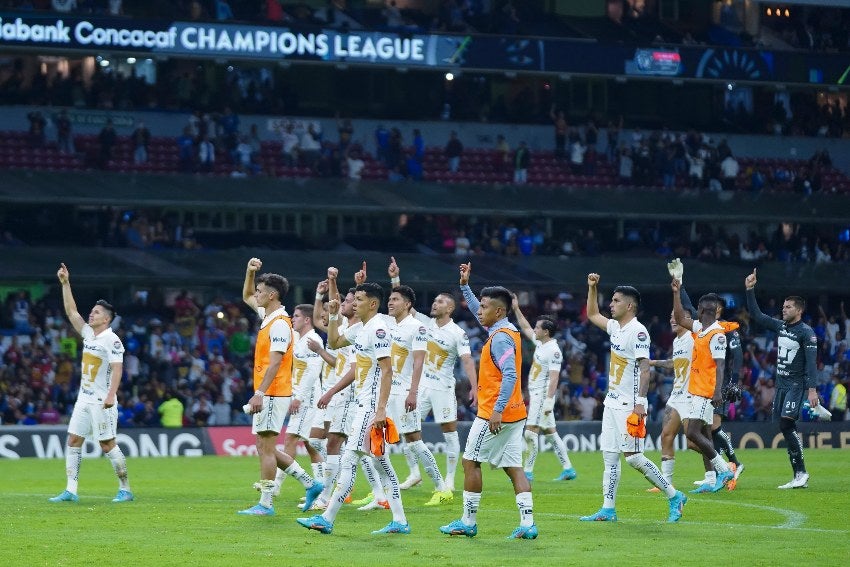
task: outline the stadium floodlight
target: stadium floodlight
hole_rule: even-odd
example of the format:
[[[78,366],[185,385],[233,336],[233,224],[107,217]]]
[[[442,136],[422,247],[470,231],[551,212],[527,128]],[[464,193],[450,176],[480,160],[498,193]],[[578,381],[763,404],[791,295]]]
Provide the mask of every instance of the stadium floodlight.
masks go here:
[[[453,73],[451,72],[447,72],[445,75],[445,80],[450,82],[454,80],[455,77]]]

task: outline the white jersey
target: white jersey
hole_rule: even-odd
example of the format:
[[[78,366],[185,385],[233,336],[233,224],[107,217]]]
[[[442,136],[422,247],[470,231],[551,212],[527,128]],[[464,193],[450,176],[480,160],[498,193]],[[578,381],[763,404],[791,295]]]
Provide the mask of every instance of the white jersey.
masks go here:
[[[392,340],[391,351],[393,372],[392,393],[397,394],[406,394],[410,391],[413,373],[413,352],[427,352],[427,330],[425,325],[410,314],[400,322],[393,321],[393,325],[389,328]]]
[[[419,385],[438,390],[455,392],[455,385],[454,368],[458,358],[471,353],[468,336],[455,322],[451,320],[440,328],[435,319],[431,319],[430,325],[426,325],[427,336],[426,359],[422,379]]]
[[[309,332],[297,339],[293,349],[293,363],[292,382],[293,396],[304,403],[313,404],[320,387],[320,376],[323,362],[319,354],[311,350],[308,346],[310,339],[323,345],[323,341],[313,328]]]
[[[638,396],[640,381],[640,372],[638,359],[650,359],[650,339],[646,329],[635,317],[623,327],[614,319],[609,319],[606,330],[610,337],[611,348],[608,381],[608,391],[604,402],[604,406],[614,408],[633,407]]]
[[[692,333],[686,332],[680,337],[674,337],[672,358],[674,377],[673,387],[671,395],[677,395],[686,394],[688,390],[692,358],[693,354],[694,340]]]
[[[358,402],[365,407],[374,407],[377,397],[381,374],[377,360],[391,356],[391,342],[390,333],[385,320],[380,315],[376,315],[365,324],[361,322],[350,326],[345,332],[345,337],[353,345],[355,369],[354,394]]]
[[[556,340],[552,339],[544,343],[538,340],[534,340],[535,345],[535,349],[533,357],[533,362],[528,375],[528,392],[540,390],[544,390],[548,391],[550,372],[555,371],[560,372],[563,360],[560,348]]]
[[[78,401],[93,403],[102,403],[106,398],[113,377],[111,363],[123,362],[124,346],[116,334],[108,327],[96,336],[90,325],[85,324],[82,329],[83,347],[81,377],[81,384],[78,397]],[[120,381],[121,375],[114,378]]]
[[[323,376],[323,389],[326,391],[337,384],[345,375],[348,371],[353,358],[351,346],[347,346],[337,349],[326,349],[336,357],[334,368],[330,369],[326,376]],[[349,326],[348,318],[342,317],[338,326],[338,332],[339,336],[344,336],[345,332]],[[335,400],[344,394],[340,393],[334,397]]]

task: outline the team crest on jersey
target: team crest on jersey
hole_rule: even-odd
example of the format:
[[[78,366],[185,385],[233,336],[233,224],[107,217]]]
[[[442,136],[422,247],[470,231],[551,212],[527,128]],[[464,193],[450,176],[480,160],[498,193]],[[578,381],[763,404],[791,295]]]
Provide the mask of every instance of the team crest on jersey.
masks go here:
[[[561,356],[560,352],[556,351],[553,355],[553,358],[557,360],[558,358],[559,360]]]
[[[419,329],[419,334],[421,335],[425,335],[427,331],[426,327],[424,326],[420,326]]]
[[[386,336],[386,332],[382,329],[378,329],[376,332],[376,336],[380,339],[384,339]]]
[[[724,335],[718,335],[717,340],[718,340],[718,344],[722,345],[725,344],[726,340]]]
[[[647,340],[647,338],[648,338],[646,333],[641,331],[641,332],[638,333],[637,337],[638,341],[643,342]]]
[[[119,350],[120,349],[122,345],[120,341],[116,340],[113,345],[113,349],[115,350]]]

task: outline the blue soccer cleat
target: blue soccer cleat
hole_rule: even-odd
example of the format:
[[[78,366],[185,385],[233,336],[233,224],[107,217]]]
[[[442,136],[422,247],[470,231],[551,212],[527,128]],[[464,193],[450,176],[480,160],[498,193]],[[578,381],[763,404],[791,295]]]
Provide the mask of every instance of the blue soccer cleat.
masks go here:
[[[51,498],[49,498],[49,502],[57,503],[58,502],[78,502],[79,498],[77,494],[72,493],[68,490],[64,490],[61,494]]]
[[[477,524],[475,525],[469,526],[463,523],[462,520],[458,519],[445,526],[441,526],[439,529],[442,533],[450,535],[464,535],[468,537],[473,537],[477,535]]]
[[[535,539],[538,537],[539,533],[536,525],[532,524],[531,526],[523,527],[525,526],[520,526],[515,529],[510,536],[507,537],[508,540],[515,539]]]
[[[321,515],[315,515],[315,516],[304,518],[297,518],[296,521],[302,526],[308,529],[319,531],[320,533],[329,534],[333,532],[333,524],[327,520]]]
[[[594,521],[617,522],[617,517],[616,512],[614,508],[601,508],[599,511],[592,515],[587,516],[583,516],[578,519],[581,521]]]
[[[128,502],[134,500],[134,496],[132,492],[128,490],[120,489],[116,495],[112,500],[112,502]]]
[[[722,473],[718,473],[716,482],[711,492],[716,492],[720,490],[730,482],[734,479],[734,473],[732,470],[728,470]]]
[[[572,468],[564,469],[556,479],[553,480],[557,481],[561,481],[572,480],[577,478],[577,473],[574,468],[570,467]]]
[[[325,486],[319,482],[315,481],[312,487],[306,489],[305,494],[305,500],[303,506],[301,507],[301,511],[308,511],[315,501],[321,494]]]
[[[274,507],[268,507],[258,504],[250,508],[236,512],[241,515],[271,516],[275,515]]]
[[[690,493],[697,494],[706,493],[710,493],[714,492],[714,485],[709,483],[704,483],[700,485],[695,489],[691,490]]]
[[[392,521],[380,530],[372,531],[372,535],[389,534],[411,534],[411,529],[408,523],[401,523],[396,521]]]
[[[678,521],[682,517],[684,505],[686,504],[688,500],[687,496],[680,491],[677,491],[675,495],[669,499],[669,509],[668,522],[673,523]]]

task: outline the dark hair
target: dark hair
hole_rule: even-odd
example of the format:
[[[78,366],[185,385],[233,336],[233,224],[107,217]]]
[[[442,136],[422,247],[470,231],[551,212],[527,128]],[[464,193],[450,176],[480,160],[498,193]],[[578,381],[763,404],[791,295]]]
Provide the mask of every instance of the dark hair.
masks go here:
[[[557,326],[555,322],[551,317],[547,316],[542,316],[537,319],[537,323],[540,323],[541,328],[549,333],[550,338],[554,336],[557,331]]]
[[[113,305],[103,299],[96,300],[95,306],[100,306],[108,312],[110,319],[110,323],[114,319],[116,315],[116,311]]]
[[[486,297],[492,299],[494,299],[502,303],[506,310],[507,311],[512,304],[513,299],[510,291],[504,287],[500,286],[492,286],[483,288],[480,295],[482,299]]]
[[[641,300],[641,296],[638,290],[632,286],[624,285],[622,286],[618,286],[614,289],[613,293],[619,293],[627,297],[630,297],[633,301],[639,308]]]
[[[279,274],[271,273],[264,273],[257,278],[257,284],[261,283],[277,291],[278,295],[278,299],[282,301],[284,297],[288,292],[289,288],[289,284],[287,279]]]
[[[720,300],[718,296],[714,293],[709,293],[704,295],[699,298],[698,304],[707,303],[713,303],[716,309],[717,305],[720,304]]]
[[[806,300],[799,296],[789,296],[785,298],[785,301],[791,301],[797,308],[801,310],[805,310],[806,306]]]
[[[411,305],[415,304],[416,298],[414,290],[410,287],[406,285],[400,285],[393,288],[392,291],[393,293],[397,293],[405,299],[410,302]]]
[[[366,282],[359,285],[354,288],[355,292],[363,292],[366,296],[370,298],[377,299],[380,307],[381,303],[383,300],[383,288],[379,284],[372,282]]]
[[[450,293],[446,292],[442,292],[437,295],[437,297],[442,296],[449,300],[452,304],[453,309],[455,307],[457,302],[454,296]]]
[[[299,304],[294,307],[294,310],[300,311],[302,314],[302,316],[312,319],[313,315],[313,309],[314,309],[313,305],[307,304]]]
[[[350,288],[349,288],[346,295],[349,293],[353,295],[354,295],[357,290],[357,288],[356,287],[352,287]]]

